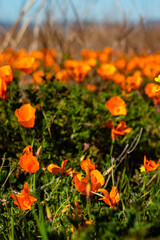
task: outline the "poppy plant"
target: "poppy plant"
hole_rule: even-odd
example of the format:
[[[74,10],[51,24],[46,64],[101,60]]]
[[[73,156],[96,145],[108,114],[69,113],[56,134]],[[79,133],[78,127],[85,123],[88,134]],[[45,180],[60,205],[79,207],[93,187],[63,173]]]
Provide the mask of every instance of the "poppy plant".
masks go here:
[[[103,175],[97,170],[95,169],[95,165],[91,163],[90,159],[88,157],[87,159],[82,161],[81,164],[81,168],[86,172],[87,176],[82,178],[80,173],[79,175],[79,173],[75,175],[72,181],[75,185],[76,189],[84,195],[88,197],[90,197],[94,195],[94,191],[95,193],[99,188],[103,186],[105,182]]]
[[[116,187],[112,187],[111,191],[109,194],[107,190],[103,189],[99,189],[98,192],[102,192],[104,195],[104,197],[99,199],[100,200],[102,200],[108,205],[112,208],[114,207],[115,209],[114,205],[118,203],[120,199],[120,194],[119,196],[118,189]]]
[[[87,84],[86,88],[89,90],[94,92],[96,89],[96,85],[92,84]]]
[[[127,90],[129,92],[133,91],[131,90],[133,89],[138,90],[141,84],[143,79],[142,80],[141,73],[140,71],[136,71],[132,76],[129,76],[125,79],[126,80],[121,83],[121,87],[123,90]]]
[[[147,160],[146,158],[146,154],[144,157],[144,168],[146,172],[150,172],[155,170],[159,167],[160,163],[160,158],[157,164],[152,160]]]
[[[83,62],[77,62],[77,64],[75,68],[71,71],[70,72],[71,76],[73,77],[76,82],[82,82],[84,79],[86,75],[91,69],[91,67],[85,63]]]
[[[84,170],[85,171],[88,176],[92,170],[95,170],[95,165],[93,164],[92,163],[90,159],[88,157],[87,159],[82,161],[80,165],[83,171]]]
[[[4,66],[0,67],[0,97],[4,99],[6,97],[7,93],[7,84],[11,82],[13,78],[13,76],[11,68],[9,65]]]
[[[18,109],[16,109],[15,114],[18,119],[18,123],[23,126],[27,128],[33,128],[35,123],[35,110],[36,112],[35,108],[34,108],[29,104],[25,104]]]
[[[43,78],[44,76],[44,72],[41,70],[34,72],[33,75],[33,83],[36,84],[40,84],[44,82]]]
[[[158,91],[159,87],[157,84],[153,83],[148,83],[145,88],[145,92],[146,94],[149,98],[153,98],[159,95]]]
[[[121,135],[125,135],[123,134],[128,133],[132,130],[131,128],[127,128],[126,123],[125,121],[121,121],[117,126],[116,129],[114,126],[112,121],[109,121],[104,125],[111,129],[111,137],[114,141],[116,139]]]
[[[55,175],[59,174],[57,173],[60,172],[62,176],[74,175],[77,174],[76,172],[72,170],[72,168],[69,169],[65,171],[64,168],[65,170],[65,166],[68,160],[64,160],[61,165],[61,167],[58,166],[54,164],[50,164],[47,168],[47,169],[49,172],[54,174]]]
[[[23,170],[33,174],[34,173],[38,171],[39,169],[39,163],[36,157],[34,156],[33,155],[33,151],[31,145],[27,146],[25,149],[24,147],[23,154],[20,159],[19,163],[21,167]]]
[[[102,77],[102,79],[106,80],[110,80],[113,76],[115,74],[116,70],[115,66],[112,64],[103,64],[97,69],[97,73]]]
[[[126,115],[127,111],[126,109],[126,105],[123,99],[122,99],[118,96],[113,96],[115,97],[111,97],[105,104],[105,105],[110,112],[113,116],[124,115]]]
[[[70,204],[65,207],[62,211],[62,213],[65,213],[66,212],[68,207],[70,207],[73,213],[72,214],[73,218],[74,218],[78,217],[79,219],[80,222],[81,220],[81,224],[75,225],[73,226],[71,223],[71,230],[72,234],[74,232],[74,228],[79,229],[79,228],[83,226],[84,227],[93,223],[92,221],[88,220],[85,221],[84,218],[82,210],[79,205],[79,203],[75,200],[73,207],[71,204]]]
[[[10,196],[15,200],[14,203],[14,204],[18,205],[20,211],[21,210],[26,210],[31,209],[31,205],[36,201],[38,200],[34,197],[30,195],[29,187],[27,182],[24,183],[24,188],[21,192],[20,194],[11,193]]]

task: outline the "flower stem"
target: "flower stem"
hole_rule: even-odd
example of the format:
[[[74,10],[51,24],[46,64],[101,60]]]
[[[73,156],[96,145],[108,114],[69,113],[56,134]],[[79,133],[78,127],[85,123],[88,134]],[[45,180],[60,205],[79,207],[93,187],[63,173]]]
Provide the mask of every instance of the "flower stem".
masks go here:
[[[113,164],[114,158],[112,156],[114,145],[114,141],[112,138],[112,141],[110,149],[111,163],[112,169],[111,174],[112,172],[112,184],[114,187],[114,175]]]

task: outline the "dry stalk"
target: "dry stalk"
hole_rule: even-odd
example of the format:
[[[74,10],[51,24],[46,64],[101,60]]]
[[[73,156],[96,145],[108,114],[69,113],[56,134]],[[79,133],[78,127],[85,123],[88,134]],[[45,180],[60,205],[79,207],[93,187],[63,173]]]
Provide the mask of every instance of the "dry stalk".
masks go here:
[[[114,169],[112,170],[113,172],[114,173],[118,167],[127,156],[129,154],[134,151],[138,144],[140,140],[142,134],[143,128],[141,128],[139,132],[134,139],[131,144],[129,148],[129,144],[126,145],[122,152],[118,157],[117,159],[116,157],[116,161],[120,162],[116,165],[116,167],[115,171]],[[104,188],[106,188],[111,177],[111,175],[109,175],[105,183]]]
[[[17,20],[13,26],[11,27],[10,31],[8,31],[6,36],[1,46],[2,49],[6,49],[4,48],[8,47],[9,44],[11,44],[11,40],[12,40],[15,33],[22,19],[26,13],[31,7],[34,4],[35,0],[31,0],[28,2],[27,3],[22,10]]]

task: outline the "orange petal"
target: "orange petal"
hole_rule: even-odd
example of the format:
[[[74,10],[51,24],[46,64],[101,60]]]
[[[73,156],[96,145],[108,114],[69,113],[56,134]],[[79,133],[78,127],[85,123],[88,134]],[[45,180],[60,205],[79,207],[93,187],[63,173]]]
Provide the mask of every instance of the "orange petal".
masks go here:
[[[61,168],[58,166],[54,164],[50,164],[47,168],[47,170],[51,173],[55,174],[56,176],[58,174],[58,170],[59,172]]]

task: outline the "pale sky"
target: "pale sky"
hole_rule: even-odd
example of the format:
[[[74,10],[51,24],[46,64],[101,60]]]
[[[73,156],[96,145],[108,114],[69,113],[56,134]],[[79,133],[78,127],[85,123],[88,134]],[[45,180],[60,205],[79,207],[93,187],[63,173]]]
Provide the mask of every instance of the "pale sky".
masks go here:
[[[100,21],[104,20],[105,22],[118,21],[126,20],[137,22],[141,16],[145,21],[152,20],[160,20],[160,0],[45,0],[35,0],[34,4],[25,17],[24,20],[28,18],[32,19],[32,21],[37,21],[41,22],[45,19],[47,7],[51,13],[53,21],[75,20],[76,16],[78,16],[79,20],[88,20]],[[0,21],[14,23],[18,17],[22,8],[29,0],[0,0]],[[45,1],[45,7],[43,4]]]

